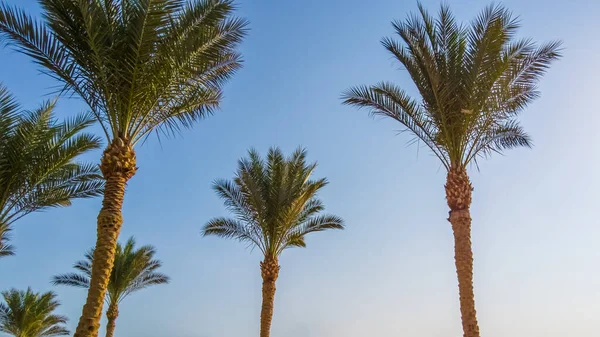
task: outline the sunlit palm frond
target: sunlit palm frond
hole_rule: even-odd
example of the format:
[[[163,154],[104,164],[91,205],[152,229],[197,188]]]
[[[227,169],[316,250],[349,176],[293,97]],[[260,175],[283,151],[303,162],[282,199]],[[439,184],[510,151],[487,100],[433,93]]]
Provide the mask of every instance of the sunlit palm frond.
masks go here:
[[[64,274],[58,275],[53,277],[52,283],[55,285],[65,285],[74,287],[89,288],[89,283],[90,277],[86,275],[85,276],[80,274],[74,273],[70,273],[68,274]]]
[[[321,216],[316,216],[308,218],[302,222],[300,222],[289,231],[288,232],[284,241],[285,245],[281,248],[281,250],[292,247],[307,247],[304,238],[307,234],[318,232],[330,229],[344,229],[343,221],[340,217],[332,215],[323,215]]]
[[[0,258],[2,257],[11,256],[15,254],[15,250],[13,246],[7,243],[10,239],[10,233],[11,229],[9,225],[2,223],[0,223]]]

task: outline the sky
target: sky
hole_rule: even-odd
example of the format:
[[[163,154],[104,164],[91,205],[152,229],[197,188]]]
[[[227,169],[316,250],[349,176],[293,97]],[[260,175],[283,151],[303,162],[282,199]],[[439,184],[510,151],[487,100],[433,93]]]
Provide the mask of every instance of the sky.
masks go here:
[[[390,22],[417,10],[416,1],[372,0],[244,1],[237,13],[250,21],[251,32],[241,47],[246,65],[226,86],[222,110],[173,139],[148,141],[137,149],[139,171],[127,187],[121,241],[135,235],[139,244],[152,244],[172,281],[169,285],[156,286],[131,295],[121,303],[116,335],[131,337],[234,337],[258,335],[261,294],[260,252],[235,241],[202,237],[199,230],[209,218],[228,214],[210,187],[213,179],[233,177],[238,159],[252,146],[264,154],[274,144],[289,153],[301,144],[308,149],[309,159],[320,163],[314,177],[327,177],[330,183],[320,195],[329,212],[345,218],[347,230],[319,233],[307,238],[307,249],[290,249],[281,254],[272,337],[341,337],[388,336],[455,337],[462,336],[453,255],[453,242],[444,195],[445,171],[428,151],[407,145],[410,136],[396,133],[402,126],[392,121],[370,118],[367,112],[341,105],[340,93],[351,86],[390,80],[414,93],[409,77],[378,43],[393,32]],[[541,41],[563,40],[564,57],[554,65],[540,83],[541,97],[522,114],[521,122],[534,140],[534,149],[516,149],[480,162],[479,169],[470,168],[474,191],[472,208],[475,292],[481,332],[487,337],[552,337],[600,335],[600,248],[600,224],[597,215],[600,155],[597,133],[600,68],[597,63],[600,2],[588,1],[507,0],[502,3],[522,18],[519,36]],[[49,281],[53,275],[71,271],[71,266],[95,243],[96,219],[101,199],[75,201],[72,206],[29,215],[15,224],[13,243],[18,255],[0,260],[0,290],[31,287],[37,291],[56,291],[63,305],[57,311],[70,317],[69,328],[75,329],[86,294],[85,290],[53,287]],[[0,49],[0,79],[29,110],[52,98],[53,82],[22,54]],[[467,22],[489,2],[448,0],[458,19]],[[62,118],[87,109],[80,100],[61,98],[56,113]],[[35,0],[7,0],[39,16],[39,8]],[[424,6],[434,12],[439,8],[439,0],[423,0]],[[85,156],[88,161],[99,161],[100,150]]]

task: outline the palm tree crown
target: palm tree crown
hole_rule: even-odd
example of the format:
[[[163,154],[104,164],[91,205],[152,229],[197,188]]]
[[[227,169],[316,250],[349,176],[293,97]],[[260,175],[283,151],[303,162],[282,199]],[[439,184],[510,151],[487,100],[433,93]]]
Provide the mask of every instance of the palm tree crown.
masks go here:
[[[317,164],[306,164],[306,151],[299,149],[286,159],[279,148],[270,148],[266,163],[255,150],[250,150],[248,157],[239,161],[236,175],[233,181],[219,180],[214,183],[213,188],[224,201],[227,208],[234,214],[235,218],[218,217],[210,220],[203,229],[203,235],[215,235],[227,238],[234,238],[258,247],[266,257],[277,258],[284,249],[292,247],[305,247],[305,234],[331,229],[343,229],[343,219],[332,215],[318,215],[324,208],[322,202],[316,198],[317,192],[327,184],[327,179],[310,180],[311,175]]]
[[[208,0],[194,1],[172,0],[39,0],[42,7],[43,21],[39,21],[27,15],[24,11],[0,4],[0,31],[8,44],[15,46],[17,50],[31,57],[49,74],[64,84],[63,91],[79,96],[88,104],[103,128],[109,143],[118,138],[132,145],[157,128],[167,131],[175,131],[180,125],[187,126],[216,109],[221,99],[221,85],[240,67],[241,61],[236,48],[245,34],[247,21],[229,16],[234,8],[231,0]]]
[[[124,246],[118,243],[115,258],[115,260],[108,287],[106,300],[108,304],[121,302],[127,295],[153,285],[169,283],[169,278],[167,275],[155,271],[162,266],[162,262],[153,258],[157,250],[152,246],[148,245],[137,248],[135,246],[135,239],[131,237]],[[85,260],[76,262],[73,267],[80,272],[58,275],[53,278],[53,284],[87,288],[90,282],[93,258],[93,248],[85,254]]]
[[[559,57],[560,42],[551,42],[538,47],[530,39],[514,40],[519,23],[508,10],[500,6],[488,6],[468,27],[458,24],[448,6],[442,4],[438,17],[434,18],[419,4],[420,15],[411,16],[405,22],[395,21],[393,25],[402,42],[389,38],[382,39],[383,46],[404,66],[417,88],[421,99],[412,98],[404,90],[393,84],[385,82],[371,86],[354,87],[343,94],[344,103],[370,109],[373,114],[389,117],[399,122],[438,157],[446,169],[456,168],[461,169],[479,157],[510,148],[531,145],[530,139],[516,120],[519,113],[539,95],[536,85],[551,62]]]
[[[0,303],[0,331],[16,337],[46,337],[68,335],[69,333],[65,326],[67,322],[67,318],[63,316],[53,314],[54,310],[61,304],[56,299],[56,295],[51,292],[41,294],[33,292],[29,287],[26,291],[20,291],[13,289],[2,293],[5,303]]]
[[[46,102],[36,110],[22,112],[12,97],[2,85],[0,85],[0,256],[12,255],[14,251],[7,243],[12,224],[29,213],[53,207],[70,205],[72,199],[92,197],[102,193],[103,182],[98,166],[77,162],[76,158],[86,152],[99,147],[99,138],[80,132],[94,122],[93,116],[81,115],[61,123],[56,121],[53,116],[55,101]]]

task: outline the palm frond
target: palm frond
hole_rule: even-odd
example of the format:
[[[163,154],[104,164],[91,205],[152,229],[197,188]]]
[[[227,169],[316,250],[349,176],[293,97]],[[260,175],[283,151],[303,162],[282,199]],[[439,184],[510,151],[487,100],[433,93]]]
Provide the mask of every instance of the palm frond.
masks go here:
[[[220,217],[222,218],[215,218],[208,221],[202,229],[202,235],[207,236],[212,235],[224,238],[232,238],[244,242],[249,242],[255,245],[262,251],[265,252],[267,248],[267,243],[264,241],[262,236],[257,231],[253,230],[254,226],[247,226],[240,221],[233,219]]]
[[[13,246],[9,244],[8,243],[8,242],[10,238],[10,233],[11,229],[9,225],[2,223],[0,223],[0,257],[2,257],[11,256],[15,254],[15,251]]]
[[[59,275],[53,277],[52,282],[53,285],[63,285],[75,287],[87,288],[89,287],[90,277],[86,275],[85,276],[80,274],[72,273],[67,274],[63,274]]]

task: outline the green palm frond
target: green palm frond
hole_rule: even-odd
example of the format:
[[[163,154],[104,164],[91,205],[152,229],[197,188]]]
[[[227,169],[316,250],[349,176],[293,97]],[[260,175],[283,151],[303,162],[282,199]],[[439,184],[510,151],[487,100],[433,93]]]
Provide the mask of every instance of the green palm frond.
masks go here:
[[[15,254],[14,247],[7,242],[10,240],[10,233],[11,229],[9,225],[2,223],[0,223],[0,257],[11,256]]]
[[[404,21],[397,21],[392,24],[400,39],[384,38],[381,43],[401,64],[408,72],[419,93],[419,99],[410,97],[405,90],[389,83],[351,88],[341,95],[345,104],[369,109],[372,114],[391,118],[401,123],[415,138],[414,142],[423,142],[448,170],[453,167],[463,167],[483,156],[517,146],[531,146],[531,141],[515,119],[519,113],[539,95],[537,84],[551,63],[560,57],[560,42],[550,42],[539,47],[528,39],[516,40],[515,36],[520,24],[507,9],[501,6],[489,6],[469,25],[459,24],[448,6],[442,5],[437,16],[433,17],[419,3],[419,14],[410,16]]]
[[[25,291],[19,291],[15,289],[2,292],[5,303],[0,303],[0,331],[16,337],[46,337],[68,335],[69,333],[65,326],[67,322],[67,317],[53,314],[60,304],[56,299],[56,295],[52,292],[42,293],[35,293],[29,288]]]
[[[88,288],[89,286],[90,277],[75,273],[69,273],[67,274],[63,274],[53,277],[52,283],[55,285],[63,285],[75,287]]]
[[[310,178],[317,164],[306,164],[306,151],[300,148],[286,158],[279,148],[271,148],[264,161],[256,150],[250,149],[248,157],[240,160],[235,178],[231,181],[219,180],[214,183],[213,187],[219,197],[224,200],[225,207],[234,214],[234,218],[220,217],[208,221],[203,228],[203,236],[212,235],[240,240],[260,249],[265,256],[276,257],[286,248],[297,246],[305,247],[304,236],[310,233],[330,229],[343,229],[343,220],[335,216],[318,216],[324,207],[316,195],[327,183],[326,179],[312,180]]]
[[[48,74],[62,83],[62,92],[79,96],[86,102],[101,125],[109,142],[116,137],[124,138],[134,144],[154,131],[169,135],[212,113],[219,108],[222,97],[222,85],[241,67],[242,61],[237,49],[247,31],[247,21],[233,16],[234,7],[232,0],[201,0],[197,1],[165,0],[89,0],[81,1],[43,0],[42,4],[42,20],[35,19],[23,11],[5,4],[0,6],[0,41],[29,56]]]
[[[53,113],[56,101],[48,101],[34,111],[22,111],[4,87],[0,84],[0,223],[3,227],[0,231],[0,256],[9,254],[12,250],[6,243],[7,239],[6,234],[14,222],[27,214],[53,207],[68,206],[74,199],[98,196],[102,193],[104,183],[97,166],[78,162],[77,158],[88,151],[99,148],[100,142],[98,138],[82,131],[94,122],[93,116],[86,114],[80,114],[73,118],[60,122],[55,119]]]
[[[106,300],[110,304],[111,302],[118,303],[127,296],[132,293],[153,285],[164,284],[169,283],[169,277],[164,274],[155,271],[163,265],[160,261],[153,258],[156,253],[155,247],[149,246],[144,246],[137,248],[135,240],[132,236],[124,246],[118,243],[117,247],[114,264],[109,283]],[[85,260],[79,261],[74,264],[74,268],[79,272],[59,275],[53,277],[52,282],[55,285],[62,285],[85,288],[89,287],[89,281],[91,277],[91,271],[93,259],[93,248],[85,253]]]

